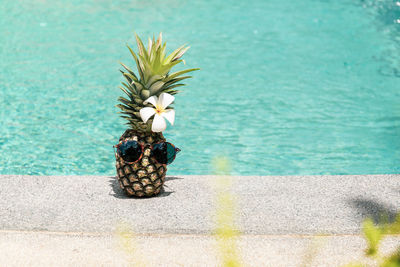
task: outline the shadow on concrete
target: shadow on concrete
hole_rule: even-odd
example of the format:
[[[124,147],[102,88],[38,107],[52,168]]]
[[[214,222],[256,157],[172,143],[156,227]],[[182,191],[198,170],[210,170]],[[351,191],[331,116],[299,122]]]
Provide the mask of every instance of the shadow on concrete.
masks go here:
[[[184,178],[173,176],[168,176],[170,177],[165,177],[165,181],[168,182],[166,181],[176,180],[180,180],[184,179]]]
[[[377,224],[390,223],[394,222],[399,211],[394,208],[378,202],[373,200],[362,198],[356,198],[348,201],[358,212],[361,216],[363,220],[370,218]]]
[[[164,189],[169,187],[165,184],[158,195],[151,197],[143,197],[127,196],[120,187],[118,181],[116,177],[110,177],[109,184],[112,190],[109,194],[117,198],[122,199],[136,199],[155,198],[166,197],[173,193],[175,192],[173,191],[167,191]],[[172,180],[178,179],[182,179],[184,178],[174,177],[166,177],[166,182]]]

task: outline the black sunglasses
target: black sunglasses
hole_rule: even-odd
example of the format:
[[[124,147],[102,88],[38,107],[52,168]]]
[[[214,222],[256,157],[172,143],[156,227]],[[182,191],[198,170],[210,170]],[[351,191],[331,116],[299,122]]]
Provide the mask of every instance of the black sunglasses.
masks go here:
[[[132,164],[139,161],[142,157],[144,152],[144,145],[140,144],[136,141],[132,140],[125,141],[121,141],[118,145],[112,146],[117,149],[116,155],[117,154],[127,163]],[[168,142],[161,142],[151,145],[150,146],[151,152],[151,156],[153,156],[158,163],[163,164],[169,164],[173,162],[175,158],[177,153],[182,150],[178,149],[172,144]]]

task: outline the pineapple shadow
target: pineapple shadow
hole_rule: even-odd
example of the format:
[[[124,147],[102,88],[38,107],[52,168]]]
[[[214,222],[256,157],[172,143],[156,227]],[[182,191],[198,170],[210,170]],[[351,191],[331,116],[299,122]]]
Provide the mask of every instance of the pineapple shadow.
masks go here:
[[[108,177],[110,178],[109,182],[109,186],[110,186],[112,191],[110,191],[109,195],[111,195],[117,198],[122,199],[139,199],[148,198],[146,197],[141,197],[127,196],[120,187],[118,182],[117,177]],[[158,195],[151,197],[147,197],[149,198],[153,198],[166,197],[174,193],[176,191],[171,191],[168,187],[168,186],[167,182],[173,180],[180,180],[185,178],[170,176],[165,178],[165,182],[166,182]]]

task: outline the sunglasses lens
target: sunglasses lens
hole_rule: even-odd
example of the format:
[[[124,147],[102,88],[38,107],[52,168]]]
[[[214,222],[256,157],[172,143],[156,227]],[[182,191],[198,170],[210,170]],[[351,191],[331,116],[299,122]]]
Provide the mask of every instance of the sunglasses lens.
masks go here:
[[[140,157],[142,153],[142,150],[138,142],[134,141],[127,141],[125,142],[124,142],[119,146],[118,151],[119,155],[121,156],[124,161],[129,162],[133,162],[137,161]]]
[[[153,154],[155,158],[157,161],[158,162],[162,164],[169,164],[173,162],[175,158],[176,154],[176,150],[174,146],[170,143],[166,142],[162,142],[164,143],[161,143],[153,145]]]

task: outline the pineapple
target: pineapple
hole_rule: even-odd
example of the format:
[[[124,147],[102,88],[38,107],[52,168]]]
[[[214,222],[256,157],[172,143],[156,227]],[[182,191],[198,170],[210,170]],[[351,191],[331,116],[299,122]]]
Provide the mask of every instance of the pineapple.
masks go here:
[[[162,34],[160,33],[158,39],[149,39],[147,50],[140,39],[136,34],[136,40],[138,48],[138,55],[128,46],[131,53],[136,64],[138,76],[127,66],[121,63],[124,70],[120,70],[126,81],[119,87],[129,98],[119,97],[120,104],[117,105],[121,110],[122,117],[126,119],[129,127],[118,141],[134,140],[143,146],[143,154],[140,160],[134,163],[126,163],[116,152],[116,163],[117,175],[120,186],[128,196],[145,197],[157,195],[160,191],[164,183],[167,169],[166,165],[158,163],[152,156],[151,151],[151,145],[162,141],[166,141],[162,132],[153,132],[152,127],[153,119],[149,119],[145,122],[142,118],[140,113],[143,108],[152,106],[145,101],[153,96],[158,97],[163,93],[174,95],[179,92],[175,88],[185,85],[179,82],[192,76],[180,76],[199,69],[188,69],[172,73],[170,73],[171,68],[183,61],[181,57],[190,48],[183,45],[167,56],[165,51],[166,47],[166,43],[162,44]]]

